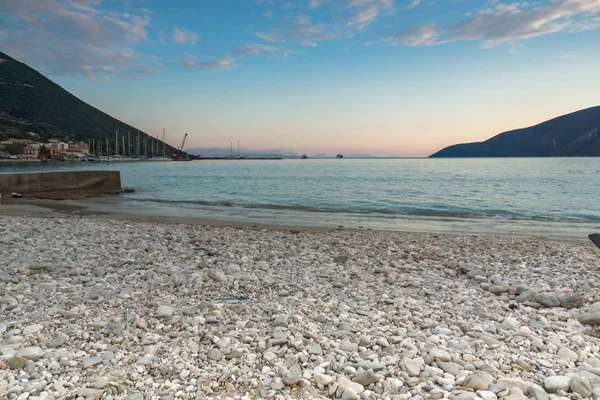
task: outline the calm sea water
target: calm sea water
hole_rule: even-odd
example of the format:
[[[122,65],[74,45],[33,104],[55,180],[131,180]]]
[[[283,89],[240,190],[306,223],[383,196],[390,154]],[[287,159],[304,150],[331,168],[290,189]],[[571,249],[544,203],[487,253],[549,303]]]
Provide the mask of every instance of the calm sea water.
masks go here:
[[[252,161],[248,160],[224,161],[164,162],[103,164],[97,163],[70,163],[35,165],[0,165],[0,172],[79,169],[108,169],[121,171],[123,187],[134,188],[136,192],[99,202],[112,209],[131,212],[295,225],[345,226],[394,229],[427,230],[447,230],[511,233],[583,232],[600,226],[600,160],[591,158],[538,159],[371,159]]]

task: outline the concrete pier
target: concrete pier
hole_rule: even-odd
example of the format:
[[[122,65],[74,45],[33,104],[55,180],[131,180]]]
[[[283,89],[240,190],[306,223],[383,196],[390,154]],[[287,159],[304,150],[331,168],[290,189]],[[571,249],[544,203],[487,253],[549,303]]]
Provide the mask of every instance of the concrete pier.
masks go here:
[[[116,194],[121,192],[120,171],[66,171],[62,172],[5,173],[0,173],[0,195],[9,197],[13,192],[18,193],[25,197],[32,197],[48,199],[72,199]]]

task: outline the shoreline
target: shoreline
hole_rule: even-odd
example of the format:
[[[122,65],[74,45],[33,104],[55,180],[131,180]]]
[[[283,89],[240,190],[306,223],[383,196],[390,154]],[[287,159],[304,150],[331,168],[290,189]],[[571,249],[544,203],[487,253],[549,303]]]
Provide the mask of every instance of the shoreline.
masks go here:
[[[338,231],[406,233],[413,233],[429,235],[474,236],[493,236],[512,238],[576,242],[588,242],[588,235],[599,229],[591,223],[576,230],[554,232],[555,227],[548,225],[542,232],[516,231],[513,227],[519,225],[520,221],[509,221],[508,228],[502,228],[503,221],[475,221],[481,230],[472,230],[471,222],[460,225],[464,221],[439,221],[434,219],[412,220],[406,219],[403,225],[394,230],[388,227],[369,227],[365,220],[349,225],[331,223],[327,224],[300,223],[290,222],[279,223],[271,221],[250,220],[237,216],[226,218],[215,218],[203,216],[195,216],[187,210],[170,210],[163,208],[152,208],[140,209],[128,204],[128,200],[118,196],[101,197],[72,200],[57,200],[26,198],[0,198],[0,215],[47,216],[57,212],[68,215],[91,216],[102,218],[125,221],[151,222],[166,224],[179,224],[203,226],[263,229],[278,231]],[[491,228],[484,230],[481,226],[494,224],[500,227],[496,232]],[[526,224],[528,220],[521,223]]]

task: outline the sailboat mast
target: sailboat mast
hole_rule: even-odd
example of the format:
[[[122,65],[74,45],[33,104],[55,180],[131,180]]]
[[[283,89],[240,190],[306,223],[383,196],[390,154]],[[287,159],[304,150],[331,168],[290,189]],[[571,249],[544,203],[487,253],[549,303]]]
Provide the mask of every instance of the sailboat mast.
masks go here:
[[[163,143],[163,157],[166,157],[166,141],[165,130],[163,127],[163,139],[162,137]]]
[[[130,131],[128,131],[128,157],[131,157],[131,150]]]
[[[115,156],[118,156],[118,129],[115,134]]]

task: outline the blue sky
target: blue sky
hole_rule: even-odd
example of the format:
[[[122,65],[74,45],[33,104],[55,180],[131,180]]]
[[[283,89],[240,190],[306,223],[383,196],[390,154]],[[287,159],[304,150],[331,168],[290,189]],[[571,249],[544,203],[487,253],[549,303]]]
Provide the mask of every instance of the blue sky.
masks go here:
[[[154,134],[165,128],[172,143],[177,143],[184,132],[189,132],[191,147],[225,147],[239,139],[247,149],[278,149],[312,153],[358,152],[379,155],[427,155],[451,143],[482,140],[505,130],[527,126],[575,110],[600,104],[600,0],[557,0],[536,2],[393,0],[225,0],[221,1],[105,0],[5,0],[0,3],[0,50],[38,69],[83,100],[124,121]]]

